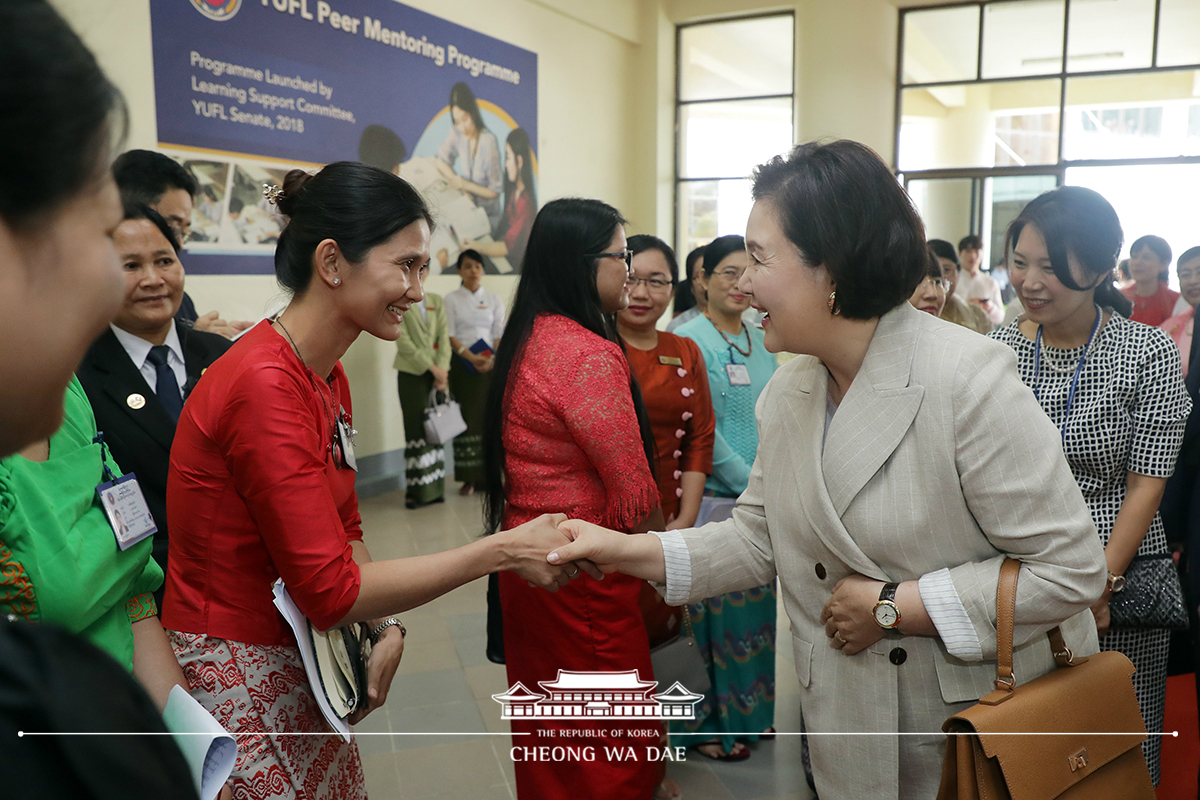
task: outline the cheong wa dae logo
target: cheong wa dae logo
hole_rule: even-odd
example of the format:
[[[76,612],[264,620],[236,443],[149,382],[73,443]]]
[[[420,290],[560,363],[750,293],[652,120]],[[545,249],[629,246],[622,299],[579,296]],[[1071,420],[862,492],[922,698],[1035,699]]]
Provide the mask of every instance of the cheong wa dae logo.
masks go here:
[[[642,681],[637,670],[605,672],[559,670],[556,680],[537,682],[546,694],[535,693],[518,681],[504,693],[492,695],[493,699],[502,705],[502,720],[543,718],[564,719],[590,719],[601,718],[695,720],[694,706],[703,699],[703,695],[694,694],[677,682],[664,692],[657,693],[658,681]]]
[[[187,0],[195,9],[208,18],[217,21],[224,21],[233,17],[240,10],[243,0]]]

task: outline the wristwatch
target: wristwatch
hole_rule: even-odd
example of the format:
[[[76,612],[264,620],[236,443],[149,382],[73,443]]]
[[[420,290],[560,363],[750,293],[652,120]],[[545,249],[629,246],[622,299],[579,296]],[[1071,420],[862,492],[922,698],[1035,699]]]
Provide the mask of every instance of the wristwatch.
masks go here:
[[[1126,583],[1126,579],[1124,575],[1116,575],[1110,571],[1108,574],[1107,583],[1111,594],[1116,594],[1121,592],[1125,587]]]
[[[396,626],[400,628],[402,638],[406,637],[406,629],[397,617],[391,617],[384,620],[369,632],[368,636],[373,646],[377,645],[380,637],[384,630],[390,627]]]
[[[901,618],[900,612],[894,600],[899,583],[886,583],[881,591],[878,602],[874,606],[873,612],[875,620],[880,627],[890,630],[896,628]]]

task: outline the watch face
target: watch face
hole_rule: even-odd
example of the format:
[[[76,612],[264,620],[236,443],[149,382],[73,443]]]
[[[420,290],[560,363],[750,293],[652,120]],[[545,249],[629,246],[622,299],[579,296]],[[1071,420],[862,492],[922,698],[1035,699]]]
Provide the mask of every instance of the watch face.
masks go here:
[[[887,628],[891,628],[897,623],[899,616],[897,610],[893,604],[887,603],[879,603],[874,609],[874,615],[877,622],[881,627]]]

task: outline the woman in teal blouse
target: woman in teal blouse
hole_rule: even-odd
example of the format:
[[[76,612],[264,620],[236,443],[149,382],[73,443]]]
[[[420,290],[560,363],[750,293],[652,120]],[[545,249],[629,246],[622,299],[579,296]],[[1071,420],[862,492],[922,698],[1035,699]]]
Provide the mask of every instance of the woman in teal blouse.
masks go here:
[[[83,637],[131,670],[161,710],[174,683],[186,684],[159,622],[152,592],[162,584],[164,574],[151,557],[152,536],[120,551],[112,528],[97,496],[96,487],[105,481],[104,464],[116,477],[121,474],[105,448],[94,442],[97,432],[91,407],[77,379],[72,379],[66,391],[63,425],[48,438],[0,460],[0,614],[55,624]]]
[[[676,333],[698,343],[706,363],[716,422],[712,475],[706,481],[706,492],[719,497],[737,498],[746,488],[759,443],[754,404],[776,368],[775,357],[766,351],[762,329],[744,323],[741,316],[750,306],[750,297],[737,291],[738,282],[749,263],[742,236],[723,236],[705,247],[702,280],[709,298],[706,312],[676,329]],[[773,584],[711,598],[688,607],[699,644],[704,653],[713,687],[696,710],[696,721],[682,725],[687,732],[715,735],[711,740],[701,736],[700,752],[715,759],[740,760],[750,756],[743,743],[756,741],[759,736],[732,736],[732,732],[759,731],[773,733],[775,682],[775,642],[776,592]]]

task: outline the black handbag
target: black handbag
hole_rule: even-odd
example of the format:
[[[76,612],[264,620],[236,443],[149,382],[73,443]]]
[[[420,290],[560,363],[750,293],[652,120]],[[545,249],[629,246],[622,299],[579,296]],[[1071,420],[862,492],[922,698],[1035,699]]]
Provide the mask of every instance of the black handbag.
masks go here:
[[[679,682],[686,690],[695,694],[706,694],[712,687],[708,669],[695,637],[687,607],[683,606],[684,628],[676,637],[665,643],[651,649],[650,653],[654,675],[660,690],[664,691]]]
[[[1109,601],[1110,625],[1112,629],[1150,630],[1154,629],[1183,630],[1188,628],[1188,613],[1176,566],[1171,553],[1136,556],[1124,573],[1125,585],[1122,591],[1112,594]]]

